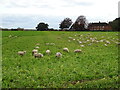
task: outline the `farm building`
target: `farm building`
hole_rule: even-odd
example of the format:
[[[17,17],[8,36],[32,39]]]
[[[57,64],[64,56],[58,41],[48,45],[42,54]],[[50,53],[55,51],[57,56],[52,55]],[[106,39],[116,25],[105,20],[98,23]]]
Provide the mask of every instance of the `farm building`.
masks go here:
[[[97,23],[90,23],[88,27],[89,30],[112,30],[112,28],[108,23],[104,22],[101,22]]]

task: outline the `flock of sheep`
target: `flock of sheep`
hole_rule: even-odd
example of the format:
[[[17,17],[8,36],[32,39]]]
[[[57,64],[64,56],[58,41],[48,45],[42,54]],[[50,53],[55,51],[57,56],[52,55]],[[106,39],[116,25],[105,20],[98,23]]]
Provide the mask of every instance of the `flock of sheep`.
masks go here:
[[[82,45],[88,42],[91,42],[87,45],[90,46],[94,43],[105,42],[104,46],[109,46],[107,45],[112,43],[108,40],[103,39],[99,40],[98,41],[97,37],[92,37],[91,34],[89,34],[85,37],[84,38],[88,39],[86,40],[81,40],[83,39],[83,35],[78,35],[79,36],[79,39],[74,38],[72,37],[68,37],[68,42],[75,41],[77,41],[80,45],[81,47],[85,47],[85,45]],[[39,47],[38,46],[34,48],[31,53],[32,53],[32,55],[36,58],[42,58],[44,55],[43,54],[38,52]],[[18,51],[18,55],[22,56],[25,55],[26,51]],[[55,57],[59,57],[58,58],[62,57],[62,53],[61,52],[57,52],[55,55]],[[73,51],[76,53],[80,53],[83,51],[81,49],[77,49]],[[65,52],[69,52],[69,49],[67,48],[63,48],[64,53]],[[51,51],[50,50],[46,50],[46,54],[50,55],[51,53]],[[46,45],[55,45],[55,43],[46,43]],[[120,44],[119,42],[114,42],[117,43],[119,46]],[[40,45],[38,42],[36,45]],[[100,37],[103,38],[104,38],[104,36]],[[76,37],[77,35],[73,35]],[[117,41],[119,41],[118,38]],[[59,37],[58,39],[60,39]],[[117,35],[118,37],[118,34]]]
[[[42,53],[38,53],[38,49],[39,47],[38,46],[34,48],[37,48],[32,50],[32,55],[36,58],[42,58],[44,55]],[[26,51],[18,51],[18,55],[22,56],[25,55]],[[55,57],[59,57],[58,58],[62,57],[62,53],[61,52],[57,52],[55,55]],[[74,50],[75,53],[78,53],[83,52],[79,49]],[[46,50],[46,54],[50,55],[51,53],[51,51],[50,50]],[[63,48],[63,51],[68,52],[69,52],[69,49],[67,48]]]

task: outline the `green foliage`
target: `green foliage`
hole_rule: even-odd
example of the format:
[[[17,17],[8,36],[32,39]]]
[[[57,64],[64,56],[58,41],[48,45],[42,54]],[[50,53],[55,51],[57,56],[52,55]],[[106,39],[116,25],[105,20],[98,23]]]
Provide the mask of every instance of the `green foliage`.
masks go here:
[[[42,22],[38,24],[36,28],[38,32],[39,31],[44,31],[48,30],[48,27],[49,25]]]
[[[66,18],[60,23],[60,27],[58,28],[64,29],[65,28],[69,28],[72,23],[72,20],[70,18]]]
[[[113,20],[113,22],[110,22],[110,24],[112,27],[113,31],[120,31],[120,18],[115,18],[117,19]]]
[[[119,41],[118,40],[117,32],[52,32],[54,31],[49,32],[47,31],[43,32],[27,31],[28,32],[22,31],[16,31],[18,32],[10,31],[3,31],[2,34],[2,61],[2,87],[5,88],[109,88],[114,87],[112,88],[117,88],[118,86],[117,81],[118,83],[118,45],[115,43]],[[36,43],[40,43],[39,48],[39,52],[44,54],[44,57],[42,58],[37,59],[33,57],[31,51],[36,47]],[[17,56],[17,52],[23,50],[27,50],[26,54],[22,57],[18,55]],[[95,38],[95,36],[97,41],[103,40],[103,42],[92,42],[91,46],[87,45],[92,41],[88,38]],[[63,56],[62,58],[56,58],[55,56],[56,52],[61,52]],[[65,46],[66,47],[71,51],[69,53],[65,52],[62,50]],[[83,53],[74,53],[75,48],[76,49],[81,49]],[[51,51],[51,55],[46,55],[45,52],[48,49],[52,50]],[[106,40],[110,41],[110,45],[109,43],[108,46],[104,46]],[[78,43],[78,40],[83,42],[85,43],[81,43],[86,47],[80,47],[81,44]],[[55,43],[55,45],[46,45],[46,43]],[[88,39],[91,41],[87,41]],[[74,38],[75,40],[72,39]]]

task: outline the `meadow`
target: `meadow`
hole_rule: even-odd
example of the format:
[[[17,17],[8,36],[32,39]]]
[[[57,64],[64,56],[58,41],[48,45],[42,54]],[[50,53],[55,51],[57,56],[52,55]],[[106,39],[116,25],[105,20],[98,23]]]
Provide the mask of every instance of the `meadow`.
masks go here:
[[[3,31],[2,34],[2,88],[117,88],[119,87],[118,80],[119,76],[118,71],[118,49],[119,45],[118,32],[67,32],[63,31],[59,32],[55,31]],[[39,46],[39,52],[43,54],[43,58],[34,58],[32,55],[32,50],[37,46]],[[17,52],[22,50],[26,50],[26,54],[23,56],[18,55]],[[56,58],[55,56],[56,52],[60,52],[62,53],[62,57],[60,58]],[[50,55],[46,55],[45,51],[48,49],[52,51]],[[74,53],[75,48],[76,49],[80,49],[83,51],[80,53]],[[64,52],[63,50],[64,46],[68,48],[70,52]],[[48,43],[54,43],[53,45],[49,44],[45,44]],[[41,45],[36,45],[38,43]]]

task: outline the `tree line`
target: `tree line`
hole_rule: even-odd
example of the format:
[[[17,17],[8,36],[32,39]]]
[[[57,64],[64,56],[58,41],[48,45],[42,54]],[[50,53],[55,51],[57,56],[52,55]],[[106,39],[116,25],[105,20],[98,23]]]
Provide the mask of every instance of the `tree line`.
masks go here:
[[[82,30],[88,30],[89,23],[88,22],[85,16],[82,15],[78,17],[74,23],[73,23],[72,19],[68,18],[68,17],[61,21],[59,25],[60,30],[61,30],[65,31],[70,30],[68,31],[73,30],[77,31]],[[109,22],[110,26],[111,26],[113,31],[119,31],[120,29],[119,25],[120,27],[120,18],[117,18],[111,22]],[[51,30],[47,27],[49,26],[47,23],[41,22],[37,25],[36,29],[39,31],[44,31]]]
[[[68,17],[63,19],[60,23],[59,26],[60,30],[65,31],[70,31],[75,30],[73,31],[78,31],[82,30],[82,31],[86,30],[90,30],[88,29],[89,25],[88,21],[85,16],[82,15],[78,17],[75,22],[71,21],[73,20],[69,18]],[[59,31],[52,28],[47,28],[50,26],[48,24],[44,22],[41,22],[37,24],[36,29],[38,31]],[[112,27],[112,31],[120,31],[120,17],[118,18],[117,18],[114,20],[110,22],[109,21],[109,25]],[[5,29],[0,28],[0,30],[7,31],[23,31],[26,29],[18,27],[17,29],[9,29],[5,28]]]

